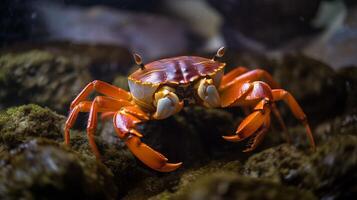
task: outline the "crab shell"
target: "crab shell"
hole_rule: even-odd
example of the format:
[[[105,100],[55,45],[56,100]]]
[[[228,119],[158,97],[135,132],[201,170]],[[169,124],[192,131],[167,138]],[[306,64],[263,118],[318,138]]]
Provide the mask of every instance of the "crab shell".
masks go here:
[[[158,60],[145,65],[144,69],[138,69],[128,77],[128,82],[131,94],[132,94],[133,98],[138,105],[148,110],[154,110],[155,108],[154,104],[153,104],[155,92],[162,86],[167,85],[174,88],[181,86],[185,86],[196,83],[199,79],[208,77],[212,78],[214,85],[218,88],[224,73],[224,69],[225,63],[221,63],[210,59],[194,56],[180,56],[182,57],[177,57]]]

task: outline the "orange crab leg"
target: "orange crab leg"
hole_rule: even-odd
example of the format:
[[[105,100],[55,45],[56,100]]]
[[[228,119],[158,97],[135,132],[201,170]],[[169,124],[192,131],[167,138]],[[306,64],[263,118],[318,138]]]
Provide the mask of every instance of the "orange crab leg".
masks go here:
[[[72,102],[70,107],[71,111],[79,102],[83,101],[89,96],[91,92],[96,91],[107,96],[117,99],[122,99],[130,101],[131,97],[130,93],[120,88],[118,88],[114,86],[104,82],[103,81],[95,80],[88,84],[78,95]]]
[[[88,112],[90,109],[92,102],[90,101],[82,101],[72,109],[65,123],[65,129],[64,127],[65,137],[65,144],[69,145],[70,141],[70,129],[74,124],[78,116],[78,113],[81,112]]]
[[[252,82],[262,80],[262,79],[266,81],[271,88],[279,88],[279,85],[273,78],[269,73],[264,70],[259,69],[255,69],[247,72],[224,84],[221,84],[220,86],[220,90],[224,90],[225,89],[233,84],[238,83],[242,84],[248,82]]]
[[[225,85],[232,81],[233,80],[240,75],[247,72],[248,70],[249,72],[249,69],[245,67],[236,67],[236,68],[230,71],[222,77],[221,85]]]
[[[229,141],[234,142],[241,141],[251,136],[268,120],[270,121],[270,108],[266,99],[262,99],[257,105],[254,109],[254,112],[249,115],[242,121],[237,130],[235,135],[229,136],[223,136],[223,138]]]
[[[141,161],[146,165],[151,168],[157,171],[164,172],[168,172],[173,171],[180,167],[183,163],[167,163],[167,158],[144,143],[141,142],[140,138],[144,136],[134,128],[137,126],[135,125],[149,119],[147,115],[137,107],[132,106],[130,107],[125,107],[116,113],[114,117],[114,126],[117,133],[120,138],[124,140],[127,146],[132,153]]]
[[[278,121],[282,129],[286,139],[289,144],[291,143],[291,137],[288,131],[287,130],[287,129],[282,117],[281,116],[279,110],[277,108],[275,103],[273,103],[271,104],[271,108],[273,112],[273,113]]]
[[[95,142],[94,137],[94,133],[96,129],[97,121],[97,114],[98,112],[109,111],[119,110],[121,107],[126,106],[133,105],[128,101],[120,99],[118,100],[109,97],[103,96],[97,96],[94,100],[91,106],[91,108],[89,114],[88,122],[87,127],[87,134],[89,141],[90,146],[95,155],[99,160],[100,156],[96,143],[95,145]]]
[[[250,139],[247,149],[243,150],[243,152],[250,152],[256,149],[256,148],[262,141],[269,129],[270,125],[270,117],[266,117],[263,125],[260,130],[257,133],[256,132],[254,137]]]
[[[252,91],[253,87],[253,85],[249,83],[241,84],[237,82],[233,84],[221,91],[220,90],[221,102],[221,106],[223,107],[227,107],[233,105],[233,104],[242,100]]]
[[[314,151],[316,148],[313,136],[305,114],[300,106],[292,95],[288,92],[282,89],[273,89],[272,92],[274,100],[275,101],[283,100],[289,107],[295,117],[302,122],[305,127],[307,132],[307,136],[309,140],[311,146]]]

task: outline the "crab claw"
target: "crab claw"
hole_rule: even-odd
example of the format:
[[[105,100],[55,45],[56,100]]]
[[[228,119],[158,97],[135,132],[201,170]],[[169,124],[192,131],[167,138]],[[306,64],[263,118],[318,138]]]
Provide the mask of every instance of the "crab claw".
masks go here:
[[[133,135],[128,138],[126,142],[125,142],[127,146],[134,155],[145,164],[151,168],[157,171],[164,172],[170,172],[175,170],[181,166],[183,162],[175,163],[167,163],[167,158],[158,152],[154,150],[144,143],[141,142],[140,138],[134,135]]]
[[[270,118],[270,110],[269,106],[265,106],[260,103],[255,107],[255,111],[249,115],[242,121],[237,130],[235,135],[229,136],[222,136],[225,140],[233,142],[241,141],[253,135],[267,120],[267,118]]]
[[[119,137],[125,141],[125,143],[131,152],[141,161],[146,165],[151,168],[157,171],[164,172],[170,172],[175,170],[180,167],[183,163],[167,163],[167,158],[144,143],[142,143],[140,139],[143,135],[135,129],[137,124],[145,120],[149,120],[145,113],[136,107],[124,107],[114,115],[114,127]]]

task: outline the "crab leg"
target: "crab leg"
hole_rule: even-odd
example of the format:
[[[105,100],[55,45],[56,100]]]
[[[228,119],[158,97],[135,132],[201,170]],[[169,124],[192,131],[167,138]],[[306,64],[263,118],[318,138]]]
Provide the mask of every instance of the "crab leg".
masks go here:
[[[91,92],[96,91],[107,96],[117,99],[122,99],[130,101],[131,97],[130,93],[120,88],[118,88],[114,86],[104,82],[103,81],[95,80],[88,84],[78,95],[72,102],[70,107],[71,111],[79,102],[83,101],[89,96]]]
[[[266,81],[271,88],[279,88],[279,85],[273,78],[269,73],[264,70],[258,69],[254,69],[256,70],[253,70],[246,72],[232,80],[220,85],[220,90],[224,90],[225,89],[233,84],[238,83],[243,84],[247,82],[252,82],[262,80],[266,80]]]
[[[242,74],[243,74],[249,71],[249,69],[245,67],[236,67],[236,68],[232,70],[225,74],[222,78],[221,85],[225,85],[234,80],[234,79]]]
[[[271,104],[271,108],[273,112],[273,113],[277,119],[282,129],[286,139],[289,144],[291,143],[291,137],[288,131],[287,130],[287,129],[282,117],[281,116],[279,110],[277,108],[275,103],[273,103]]]
[[[256,148],[262,141],[269,129],[270,125],[270,117],[267,117],[266,116],[265,121],[260,130],[256,133],[255,132],[255,136],[249,140],[248,144],[248,148],[242,151],[245,152],[250,152],[256,149]]]
[[[100,159],[100,155],[96,144],[95,143],[94,137],[94,133],[96,129],[97,121],[97,113],[100,112],[119,110],[121,107],[126,106],[132,105],[131,103],[125,100],[120,99],[118,100],[109,97],[103,96],[97,96],[94,100],[91,106],[91,108],[89,114],[88,122],[87,127],[87,134],[89,141],[90,146],[95,155],[98,159]]]
[[[274,100],[275,101],[283,100],[289,107],[295,117],[302,122],[306,129],[307,135],[308,138],[312,149],[315,150],[315,144],[313,136],[305,114],[300,106],[292,95],[288,92],[282,89],[273,89],[272,92]]]
[[[235,135],[231,136],[223,136],[223,138],[229,141],[234,142],[241,141],[251,136],[260,128],[265,124],[265,126],[270,125],[270,112],[271,110],[269,105],[267,99],[263,99],[258,103],[254,109],[254,111],[242,121],[237,130]],[[269,123],[266,122],[269,120]]]
[[[115,115],[113,119],[115,129],[119,137],[124,140],[126,145],[133,154],[146,165],[151,168],[158,171],[163,172],[168,172],[173,171],[180,167],[183,163],[167,163],[167,158],[144,143],[139,139],[144,136],[134,128],[137,126],[135,125],[149,119],[146,113],[145,113],[135,106],[129,107],[124,107],[119,111]]]
[[[78,113],[81,112],[88,112],[90,109],[92,102],[90,101],[82,101],[72,109],[65,123],[64,134],[65,132],[65,144],[68,145],[70,144],[70,129],[74,124],[78,116]]]
[[[68,145],[70,142],[70,129],[73,125],[77,118],[79,112],[90,112],[89,117],[87,128],[87,134],[89,139],[90,145],[93,151],[97,158],[101,157],[94,141],[93,135],[94,133],[97,122],[97,112],[106,112],[118,110],[123,106],[132,105],[129,101],[123,100],[121,99],[117,100],[109,97],[103,96],[97,96],[93,102],[89,101],[82,101],[72,109],[70,114],[65,124],[65,143]]]

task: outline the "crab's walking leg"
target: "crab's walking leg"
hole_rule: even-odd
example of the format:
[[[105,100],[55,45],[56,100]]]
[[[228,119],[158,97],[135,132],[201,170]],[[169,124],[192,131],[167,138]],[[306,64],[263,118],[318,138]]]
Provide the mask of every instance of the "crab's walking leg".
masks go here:
[[[260,130],[256,133],[255,132],[255,136],[249,140],[248,144],[248,148],[242,151],[245,152],[250,152],[256,149],[256,148],[262,141],[269,129],[270,125],[270,117],[267,117],[266,116],[265,121]]]
[[[70,143],[70,129],[74,124],[78,116],[78,113],[81,112],[89,112],[90,108],[91,108],[92,102],[90,101],[82,101],[72,109],[65,123],[65,129],[64,127],[65,137],[65,144],[69,145]]]
[[[124,107],[119,111],[115,115],[113,119],[115,129],[119,137],[124,140],[127,146],[132,153],[140,160],[145,164],[151,168],[158,171],[163,172],[168,172],[173,171],[180,167],[182,163],[167,163],[167,158],[158,152],[141,142],[140,138],[144,136],[135,129],[137,124],[147,120],[149,120],[149,118],[146,113],[145,113],[136,106],[131,106],[129,107]]]
[[[271,104],[271,108],[273,112],[273,113],[277,119],[282,129],[286,139],[289,144],[291,143],[291,137],[288,131],[287,130],[286,126],[280,113],[278,109],[277,108],[275,103],[273,103]]]
[[[236,67],[236,68],[232,70],[225,74],[222,78],[221,85],[225,85],[234,80],[234,79],[242,74],[243,74],[249,71],[249,69],[245,67]]]
[[[241,141],[253,135],[258,129],[262,127],[265,131],[269,128],[268,125],[270,126],[270,114],[271,110],[269,104],[269,99],[263,99],[256,105],[252,113],[243,120],[239,126],[237,130],[235,135],[229,136],[223,136],[223,138],[229,141],[234,142]],[[258,142],[260,142],[259,138],[258,137],[254,144],[253,143],[251,148],[256,146]],[[261,132],[257,134],[259,135],[264,133],[266,132]]]
[[[79,102],[83,101],[89,96],[91,92],[96,91],[107,96],[117,99],[122,99],[130,101],[131,97],[130,93],[120,88],[118,88],[114,86],[104,82],[103,81],[95,80],[88,84],[78,95],[72,102],[70,107],[71,111]]]
[[[255,69],[242,74],[239,76],[238,76],[230,81],[221,83],[220,88],[220,90],[223,90],[233,84],[237,83],[237,82],[242,84],[248,82],[252,82],[261,80],[265,80],[268,85],[272,88],[279,88],[279,85],[273,78],[269,73],[264,70],[260,69]]]
[[[308,138],[311,146],[314,151],[316,149],[315,144],[313,136],[305,114],[300,106],[292,95],[288,92],[282,89],[273,89],[272,92],[274,100],[275,101],[283,100],[289,107],[295,117],[302,122],[306,129]]]
[[[94,100],[92,104],[90,109],[87,127],[87,134],[89,141],[90,146],[95,155],[99,160],[100,158],[100,154],[98,150],[97,146],[95,143],[94,137],[94,133],[96,129],[97,121],[97,113],[100,112],[104,112],[118,110],[122,107],[124,106],[128,106],[132,105],[131,103],[125,100],[120,99],[118,100],[109,97],[103,96],[97,96]]]
[[[68,146],[70,142],[70,129],[73,125],[77,118],[79,112],[90,112],[89,117],[87,128],[87,134],[89,139],[90,145],[93,151],[97,158],[99,158],[99,152],[94,142],[93,133],[94,133],[97,121],[97,112],[106,112],[118,110],[123,106],[132,105],[129,101],[123,100],[121,99],[117,100],[109,97],[101,96],[97,96],[93,102],[89,101],[82,101],[72,109],[70,114],[65,124],[65,142]]]

